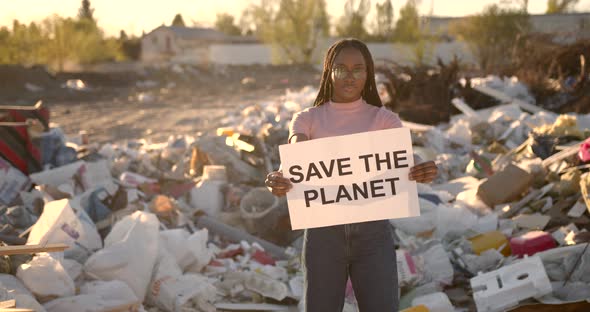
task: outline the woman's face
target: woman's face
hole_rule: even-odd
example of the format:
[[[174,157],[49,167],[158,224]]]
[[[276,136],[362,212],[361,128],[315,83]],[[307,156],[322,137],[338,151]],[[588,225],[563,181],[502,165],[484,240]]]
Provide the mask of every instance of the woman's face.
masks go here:
[[[343,48],[336,56],[332,67],[331,80],[333,87],[333,91],[332,100],[335,102],[350,102],[355,101],[360,98],[367,78],[365,59],[360,51],[354,48]]]

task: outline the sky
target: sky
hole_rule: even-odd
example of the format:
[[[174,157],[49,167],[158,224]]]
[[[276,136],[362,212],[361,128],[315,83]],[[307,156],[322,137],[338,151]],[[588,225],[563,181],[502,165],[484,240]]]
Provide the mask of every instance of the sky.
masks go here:
[[[95,9],[94,16],[107,35],[118,35],[120,30],[125,30],[127,34],[141,35],[142,31],[148,32],[164,23],[169,25],[177,13],[181,13],[185,22],[189,26],[196,22],[203,26],[212,26],[218,13],[228,13],[235,16],[238,21],[242,11],[252,3],[257,3],[261,0],[113,0],[91,0],[91,6]],[[11,26],[14,19],[28,24],[33,21],[40,21],[54,13],[65,17],[76,16],[82,0],[0,0],[0,26]],[[504,0],[422,0],[420,6],[420,14],[427,14],[431,8],[435,16],[461,16],[479,13],[488,4],[499,3]],[[333,21],[343,14],[344,0],[326,0],[328,13]],[[529,14],[540,14],[545,11],[547,0],[529,0]],[[590,0],[580,0],[575,8],[577,11],[590,12]],[[396,17],[399,16],[399,9],[407,0],[392,0]],[[369,15],[374,14],[375,3],[382,3],[384,0],[372,0],[372,11]]]

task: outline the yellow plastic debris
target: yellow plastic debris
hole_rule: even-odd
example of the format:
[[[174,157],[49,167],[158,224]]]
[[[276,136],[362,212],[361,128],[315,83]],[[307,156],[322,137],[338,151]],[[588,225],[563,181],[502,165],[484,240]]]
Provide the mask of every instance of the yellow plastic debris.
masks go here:
[[[576,116],[564,115],[560,115],[557,119],[553,125],[545,125],[535,128],[533,132],[554,136],[575,136],[583,139],[583,133],[579,129],[577,124],[577,120]]]
[[[472,246],[472,250],[478,255],[485,251],[490,249],[494,249],[498,250],[505,256],[509,256],[511,253],[509,243],[505,235],[499,231],[494,231],[481,234],[476,236],[470,239]]]

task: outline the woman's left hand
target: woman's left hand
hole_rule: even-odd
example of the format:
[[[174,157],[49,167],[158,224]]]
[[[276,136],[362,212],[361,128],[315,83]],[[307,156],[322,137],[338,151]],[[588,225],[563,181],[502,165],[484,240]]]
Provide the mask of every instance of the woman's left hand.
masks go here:
[[[414,167],[410,168],[409,179],[421,183],[429,183],[433,181],[437,176],[438,170],[437,166],[434,161],[428,161],[414,166]]]

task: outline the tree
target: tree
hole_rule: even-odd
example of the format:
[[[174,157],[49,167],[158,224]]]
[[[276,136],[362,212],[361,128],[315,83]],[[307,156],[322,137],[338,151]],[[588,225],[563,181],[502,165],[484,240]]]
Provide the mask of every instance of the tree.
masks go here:
[[[397,41],[406,42],[413,42],[417,41],[420,37],[421,32],[420,29],[419,15],[417,7],[419,3],[418,4],[418,0],[407,0],[406,4],[400,9],[400,17],[396,23],[396,26],[394,32],[394,37]]]
[[[134,36],[131,36],[133,37],[123,40],[119,40],[120,42],[120,51],[122,55],[122,58],[132,60],[139,60],[139,59],[141,55],[141,39]]]
[[[218,14],[220,13],[218,13],[216,18],[215,27],[218,30],[228,35],[237,36],[241,35],[241,31],[239,27],[234,24],[234,18],[232,15],[225,13]]]
[[[128,40],[128,36],[124,30],[120,30],[119,39],[119,40],[123,41]]]
[[[376,3],[376,23],[375,36],[377,40],[382,41],[388,41],[392,39],[393,33],[393,27],[394,13],[392,4],[390,0],[386,0],[383,4]]]
[[[183,27],[185,27],[185,24],[183,19],[181,15],[182,14],[176,14],[172,22],[172,26]]]
[[[262,0],[259,5],[253,4],[246,10],[242,19],[243,29],[253,29],[253,33],[264,42],[271,44],[275,53],[280,52],[280,60],[292,63],[303,63],[310,64],[313,60],[313,53],[317,47],[320,38],[328,35],[329,29],[325,0]]]
[[[451,24],[450,27],[450,32],[456,35],[467,43],[476,58],[477,58],[481,68],[485,70],[496,70],[507,64],[513,50],[517,45],[519,37],[529,32],[531,28],[528,14],[519,9],[517,10],[506,8],[501,8],[496,4],[486,7],[482,13]]]
[[[6,27],[0,27],[0,44],[3,48],[4,49],[0,49],[0,64],[4,64],[11,63],[10,60],[10,55],[9,51],[10,47],[9,43],[11,38],[11,34],[8,28]]]
[[[87,19],[91,21],[95,21],[93,16],[94,10],[91,6],[90,1],[88,0],[83,0],[81,6],[79,10],[78,17],[80,19]]]
[[[520,6],[521,10],[526,13],[528,13],[528,8],[529,0],[504,0],[500,1],[501,4],[512,5],[510,4],[516,3],[517,6]]]
[[[355,5],[356,1],[354,0],[346,0],[344,8],[344,15],[340,18],[340,22],[336,27],[336,34],[341,37],[351,37],[363,40],[367,38],[368,34],[365,28],[365,18],[370,8],[370,0],[359,0],[358,5]]]
[[[573,7],[577,4],[579,0],[548,0],[547,3],[547,9],[546,13],[548,14],[552,14],[565,13],[571,11],[573,11]]]

